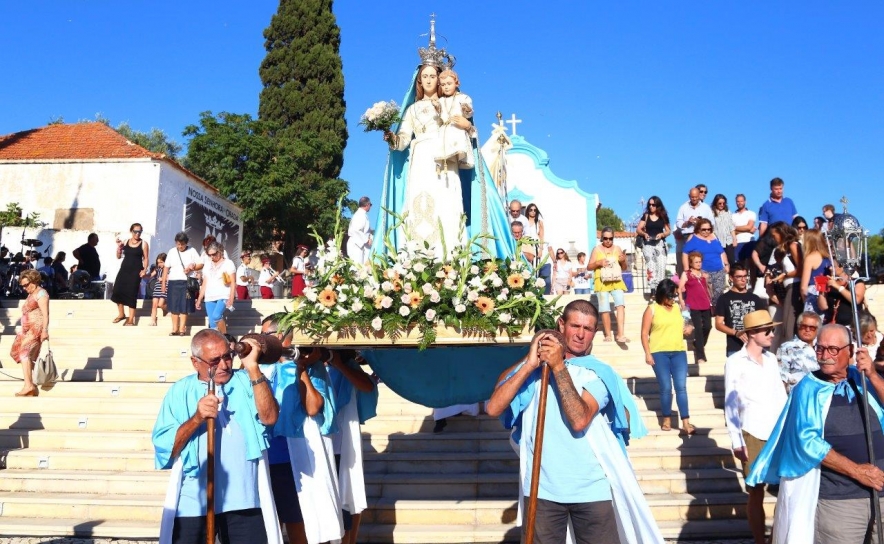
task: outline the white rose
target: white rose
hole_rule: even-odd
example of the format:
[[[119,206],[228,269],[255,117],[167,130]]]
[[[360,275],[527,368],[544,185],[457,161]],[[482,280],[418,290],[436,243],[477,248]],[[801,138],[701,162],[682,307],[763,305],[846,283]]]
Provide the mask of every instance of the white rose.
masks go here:
[[[449,278],[448,278],[443,281],[443,286],[447,289],[452,289],[456,286],[453,280]]]
[[[448,278],[452,280],[456,280],[457,278],[457,273],[453,268],[448,274]]]
[[[417,279],[414,273],[410,272],[404,275],[405,279],[412,281],[414,281]]]
[[[500,287],[503,285],[503,280],[498,276],[496,276],[492,278],[492,284],[495,288]]]
[[[428,283],[425,283],[421,288],[424,294],[427,295],[431,294],[434,290],[432,285]]]
[[[431,303],[439,303],[441,299],[441,297],[438,291],[433,290],[429,295]]]
[[[534,286],[538,288],[544,288],[546,284],[545,280],[542,278],[537,278],[534,283]]]
[[[441,279],[446,277],[445,271],[440,269],[436,272],[435,277]]]
[[[529,291],[525,293],[525,298],[536,298],[534,293],[530,291]]]
[[[505,287],[501,289],[500,293],[504,295],[510,294],[509,293],[509,289]]]
[[[392,306],[393,300],[390,296],[385,296],[381,301],[381,305],[383,309],[388,309]]]
[[[403,287],[404,292],[409,294],[413,291],[413,287],[410,283],[406,283]]]
[[[456,306],[462,304],[462,300],[458,297],[454,297],[456,298],[452,298],[452,305]]]
[[[338,315],[342,317],[349,315],[350,311],[343,307],[339,307],[338,310]]]
[[[345,302],[347,299],[347,295],[342,292],[341,293],[338,298],[338,302]]]
[[[382,327],[382,320],[380,316],[376,316],[372,321],[371,324],[372,328],[376,331],[380,331]]]
[[[474,275],[480,274],[479,273],[479,267],[476,265],[472,265],[470,268],[470,273]]]
[[[359,300],[357,299],[352,305],[352,311],[356,313],[360,312],[363,308],[364,307],[363,303]]]
[[[507,300],[507,296],[505,294],[501,293],[496,297],[497,301],[501,302],[505,302]]]
[[[404,305],[400,307],[399,312],[403,317],[407,317],[411,312],[410,308],[408,306]]]
[[[308,301],[312,302],[316,302],[317,298],[317,293],[315,289],[311,288],[308,288],[304,290],[304,294]]]
[[[414,272],[420,273],[424,271],[426,269],[426,265],[422,262],[418,262],[414,264],[412,268],[413,268]]]
[[[385,292],[390,292],[393,288],[393,287],[392,283],[388,281],[384,281],[381,285],[381,289]]]
[[[510,265],[510,267],[514,270],[518,270],[522,268],[524,264],[520,261],[513,261]]]
[[[455,306],[455,311],[458,313],[464,313],[466,310],[466,306],[462,304],[459,304]]]
[[[369,285],[364,288],[364,296],[367,298],[374,298],[378,290],[374,287]]]
[[[474,302],[478,300],[479,296],[479,295],[478,291],[470,290],[467,295],[467,300],[471,302]]]
[[[431,321],[435,320],[436,316],[436,311],[433,309],[428,309],[425,314],[425,316],[428,321]]]
[[[403,294],[400,298],[401,302],[404,304],[409,304],[411,299],[410,295],[408,294]]]
[[[527,280],[531,278],[531,274],[528,270],[524,270],[521,274],[523,278]]]
[[[504,312],[499,315],[499,319],[501,323],[508,323],[511,321],[512,317],[510,313]]]

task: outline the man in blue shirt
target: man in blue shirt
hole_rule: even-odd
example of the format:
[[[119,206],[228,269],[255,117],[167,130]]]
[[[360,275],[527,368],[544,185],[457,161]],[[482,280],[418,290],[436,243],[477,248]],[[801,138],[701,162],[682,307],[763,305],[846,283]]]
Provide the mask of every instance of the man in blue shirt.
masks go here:
[[[798,214],[797,209],[793,201],[789,198],[783,196],[784,188],[784,182],[780,177],[775,177],[770,182],[770,198],[761,207],[758,214],[759,228],[759,237],[763,236],[766,231],[768,226],[777,222],[782,221],[789,225]]]
[[[541,467],[537,498],[534,544],[564,544],[570,519],[576,544],[601,543],[619,543],[617,516],[612,498],[612,486],[620,484],[616,480],[634,477],[627,467],[611,475],[610,455],[626,457],[621,446],[607,449],[593,438],[597,432],[610,433],[605,420],[603,430],[593,425],[600,412],[615,409],[621,420],[625,420],[622,401],[614,373],[606,365],[586,354],[590,351],[598,320],[598,311],[586,300],[574,300],[567,306],[558,322],[560,337],[551,331],[536,336],[524,361],[516,364],[496,388],[486,406],[488,415],[498,416],[519,427],[520,460],[523,467],[531,467],[533,460],[537,389],[540,383],[540,368],[542,360],[549,365],[551,375],[547,400]],[[527,496],[531,487],[531,470],[523,470],[522,491]],[[659,533],[648,512],[643,524],[653,533]],[[636,482],[630,494],[643,501]],[[628,527],[639,526],[642,522],[627,522]],[[636,410],[631,417],[640,417]]]

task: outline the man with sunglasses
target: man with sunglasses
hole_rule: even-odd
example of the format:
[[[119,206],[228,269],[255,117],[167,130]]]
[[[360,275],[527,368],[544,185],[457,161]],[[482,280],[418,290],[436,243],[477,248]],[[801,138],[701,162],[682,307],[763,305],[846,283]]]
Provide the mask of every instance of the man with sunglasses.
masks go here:
[[[679,276],[684,272],[684,266],[682,256],[683,248],[686,241],[693,235],[696,222],[701,218],[705,218],[714,224],[714,216],[710,207],[702,201],[700,190],[696,187],[692,187],[689,192],[689,200],[680,206],[676,218],[674,234],[676,241],[676,269]]]
[[[749,469],[773,431],[780,413],[786,403],[787,395],[780,378],[779,367],[776,357],[768,351],[773,339],[774,327],[781,324],[772,320],[768,310],[759,310],[748,314],[743,319],[746,344],[742,349],[728,358],[725,365],[725,419],[735,457],[741,461],[744,476],[748,475]],[[765,544],[764,484],[748,487],[747,517],[755,544]]]
[[[745,266],[737,261],[730,269],[730,275],[732,287],[718,298],[715,309],[715,329],[727,335],[726,342],[726,356],[729,357],[743,348],[744,343],[743,332],[743,320],[746,315],[757,310],[767,309],[767,305],[760,297],[748,291],[749,273]]]
[[[815,349],[819,370],[808,375],[797,384],[789,397],[778,424],[749,474],[746,484],[780,483],[773,530],[773,542],[812,542],[821,544],[877,542],[871,507],[872,488],[881,491],[884,487],[884,442],[882,409],[878,399],[884,398],[884,379],[875,372],[867,348],[856,349],[856,366],[851,366],[854,350],[849,329],[841,325],[829,324],[820,329]],[[870,462],[863,418],[864,403],[860,372],[865,374],[873,394],[869,396],[871,433],[875,459]]]
[[[799,315],[796,335],[792,340],[782,343],[778,349],[776,354],[779,361],[781,378],[787,391],[791,390],[797,383],[809,373],[816,371],[819,367],[814,349],[814,345],[817,333],[822,324],[822,319],[816,312],[806,311]]]
[[[233,354],[228,341],[218,330],[206,329],[196,334],[191,341],[191,361],[196,373],[180,380],[171,387],[163,400],[153,432],[156,469],[172,469],[171,478],[179,484],[171,487],[165,503],[176,505],[174,509],[165,509],[160,534],[170,535],[172,544],[198,544],[206,542],[206,453],[207,419],[215,420],[215,500],[216,528],[223,544],[244,544],[273,542],[281,542],[275,508],[266,502],[270,495],[266,450],[268,446],[267,427],[277,422],[279,407],[269,386],[258,365],[259,345],[252,340],[245,340],[252,345],[252,352],[241,360],[245,369],[233,370]],[[209,378],[216,384],[216,394],[206,393]]]

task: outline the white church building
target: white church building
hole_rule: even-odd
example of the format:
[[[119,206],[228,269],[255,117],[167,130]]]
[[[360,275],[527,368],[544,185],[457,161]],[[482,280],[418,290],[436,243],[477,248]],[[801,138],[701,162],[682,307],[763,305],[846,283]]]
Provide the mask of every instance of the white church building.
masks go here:
[[[115,238],[128,239],[131,223],[140,223],[144,230],[142,238],[150,244],[150,260],[174,247],[174,235],[180,231],[188,233],[190,245],[201,251],[203,238],[212,234],[223,244],[231,258],[237,260],[241,250],[242,228],[241,209],[218,193],[214,187],[165,155],[151,152],[131,142],[107,125],[100,123],[53,124],[0,137],[0,205],[4,210],[9,203],[17,203],[25,213],[38,212],[43,228],[6,228],[2,229],[2,243],[13,253],[20,251],[21,238],[40,240],[43,255],[55,256],[59,250],[68,254],[65,265],[75,264],[72,251],[86,242],[89,233],[96,232],[100,238],[97,248],[101,262],[101,272],[113,281],[121,263],[115,256]]]

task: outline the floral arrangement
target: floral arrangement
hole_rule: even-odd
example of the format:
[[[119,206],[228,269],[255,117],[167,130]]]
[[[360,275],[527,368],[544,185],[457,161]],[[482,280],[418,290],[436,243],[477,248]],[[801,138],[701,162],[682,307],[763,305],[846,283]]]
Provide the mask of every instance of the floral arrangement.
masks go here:
[[[342,334],[359,332],[367,336],[385,336],[394,340],[413,328],[419,332],[419,348],[424,349],[435,341],[437,324],[460,329],[462,333],[492,339],[500,335],[517,336],[535,328],[554,328],[556,315],[555,302],[543,298],[544,279],[535,278],[527,264],[518,259],[480,259],[480,235],[439,255],[425,243],[409,240],[406,233],[406,244],[398,250],[391,245],[389,234],[384,238],[388,253],[374,256],[372,261],[363,266],[339,255],[340,233],[326,244],[319,238],[319,260],[316,267],[315,286],[305,289],[303,296],[296,299],[294,309],[282,322],[316,339],[334,332]],[[402,217],[388,211],[396,220],[391,232],[402,224]]]
[[[385,102],[381,101],[376,103],[365,112],[362,116],[359,124],[363,126],[365,132],[374,131],[381,131],[386,132],[390,130],[393,125],[401,121],[399,112],[399,108],[394,101]]]

